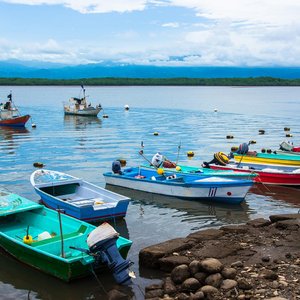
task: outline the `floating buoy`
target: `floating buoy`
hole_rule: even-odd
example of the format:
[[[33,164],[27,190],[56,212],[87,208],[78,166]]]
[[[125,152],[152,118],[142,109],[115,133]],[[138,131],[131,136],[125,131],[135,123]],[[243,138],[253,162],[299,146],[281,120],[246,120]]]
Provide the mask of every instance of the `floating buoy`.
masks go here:
[[[290,131],[290,128],[288,127],[284,127],[284,131]]]
[[[233,139],[235,137],[232,135],[227,135],[226,138],[229,139]]]
[[[44,166],[44,164],[40,162],[37,162],[33,163],[33,166],[37,168],[43,168]]]
[[[193,157],[194,156],[194,152],[192,151],[188,151],[187,154],[188,157]]]
[[[215,108],[214,111],[215,112],[219,111]]]
[[[176,171],[181,171],[181,167],[180,166],[176,166],[175,170],[176,168]]]
[[[265,130],[260,129],[259,132],[259,134],[264,134],[265,132]]]
[[[263,147],[261,150],[262,153],[265,153],[266,151],[265,147],[264,149]]]
[[[32,125],[32,128],[36,128],[36,124],[34,122]]]
[[[231,147],[231,152],[235,152],[240,148],[238,146],[235,146]]]
[[[272,153],[272,150],[271,149],[267,149],[267,153],[270,153],[268,154]]]
[[[250,143],[248,144],[256,144],[256,140],[252,140],[248,142]]]
[[[158,136],[160,134],[158,132],[154,132],[153,135]]]
[[[103,118],[108,118],[108,115],[104,114],[106,115],[103,115]]]
[[[25,235],[23,239],[23,241],[24,243],[29,245],[32,244],[33,240],[32,236],[30,235]]]
[[[294,135],[290,134],[286,134],[286,137],[292,137]]]
[[[163,175],[164,174],[164,170],[162,168],[158,168],[157,171],[157,172],[159,175]]]
[[[129,110],[129,106],[126,104],[124,107],[125,110]]]

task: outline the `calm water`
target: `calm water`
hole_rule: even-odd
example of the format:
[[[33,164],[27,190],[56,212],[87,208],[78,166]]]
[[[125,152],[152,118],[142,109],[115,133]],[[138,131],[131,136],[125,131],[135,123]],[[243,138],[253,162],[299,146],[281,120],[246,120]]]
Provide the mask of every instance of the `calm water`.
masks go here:
[[[215,152],[220,151],[229,152],[230,148],[251,140],[256,140],[258,144],[250,146],[253,151],[266,147],[276,150],[280,142],[287,140],[283,127],[290,127],[294,137],[289,139],[299,146],[299,120],[300,88],[268,88],[189,87],[87,87],[87,93],[94,104],[101,103],[108,118],[91,118],[63,116],[62,103],[72,96],[80,96],[78,87],[12,87],[14,102],[19,106],[22,113],[29,113],[37,127],[32,129],[30,120],[26,129],[10,129],[0,128],[0,177],[1,187],[37,201],[38,197],[29,183],[29,175],[34,171],[33,162],[43,162],[47,168],[69,173],[104,187],[105,183],[102,173],[109,170],[114,159],[122,157],[127,160],[127,165],[132,166],[146,162],[138,153],[142,140],[144,145],[144,154],[149,159],[159,150],[170,159],[175,160],[179,157],[179,163],[199,166],[205,160],[210,160]],[[140,248],[176,237],[182,237],[196,230],[235,223],[242,223],[254,218],[277,213],[296,213],[300,207],[300,190],[280,187],[273,188],[257,185],[251,191],[242,205],[232,206],[217,205],[188,201],[114,188],[115,191],[128,195],[132,198],[125,220],[113,222],[117,229],[122,235],[133,240],[133,245],[129,253],[129,259],[134,262],[133,269],[138,276],[132,287],[124,289],[134,298],[143,299],[142,290],[159,275],[152,271],[140,268],[137,260]],[[111,276],[100,276],[101,286],[93,277],[67,284],[27,267],[4,255],[0,255],[0,294],[2,299],[105,299],[106,292],[115,286]],[[0,87],[0,98],[3,102],[11,87]],[[195,157],[191,160],[186,157],[187,151],[195,151]],[[258,129],[265,129],[266,135],[258,135]],[[228,134],[235,136],[233,140],[225,139]],[[124,110],[125,103],[131,107],[129,111]],[[159,136],[154,136],[153,132],[158,132]],[[182,148],[178,155],[178,145]]]

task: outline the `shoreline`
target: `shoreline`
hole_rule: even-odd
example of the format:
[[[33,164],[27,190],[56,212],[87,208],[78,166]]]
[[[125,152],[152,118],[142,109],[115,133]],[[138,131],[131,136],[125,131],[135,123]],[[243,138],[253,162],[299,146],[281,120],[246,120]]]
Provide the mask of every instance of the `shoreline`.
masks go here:
[[[146,287],[145,299],[187,299],[191,300],[204,299],[299,299],[300,289],[300,213],[296,214],[270,215],[269,220],[261,218],[249,221],[245,224],[224,226],[217,229],[208,229],[189,234],[187,237],[174,239],[142,249],[139,254],[139,261],[141,266],[163,271],[165,275],[161,280],[161,284],[156,284]]]

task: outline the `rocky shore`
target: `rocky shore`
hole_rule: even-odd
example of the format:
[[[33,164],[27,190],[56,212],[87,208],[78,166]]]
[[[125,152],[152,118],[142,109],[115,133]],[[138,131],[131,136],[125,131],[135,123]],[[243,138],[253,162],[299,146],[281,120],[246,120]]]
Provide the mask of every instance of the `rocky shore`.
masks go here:
[[[156,300],[160,299],[169,300],[174,299],[183,300],[214,299],[267,299],[286,300],[300,299],[300,214],[291,214],[287,215],[273,215],[266,219],[255,219],[241,225],[235,225],[225,226],[218,229],[209,229],[193,233],[184,238],[178,238],[142,249],[139,254],[140,265],[165,271],[165,276],[160,283],[146,287],[145,294],[145,299]]]

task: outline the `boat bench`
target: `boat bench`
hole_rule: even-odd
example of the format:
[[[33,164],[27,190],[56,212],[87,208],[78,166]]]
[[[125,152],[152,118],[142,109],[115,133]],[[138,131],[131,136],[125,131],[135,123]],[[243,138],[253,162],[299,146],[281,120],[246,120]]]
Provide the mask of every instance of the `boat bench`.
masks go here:
[[[57,236],[50,238],[34,242],[30,245],[33,247],[35,247],[51,243],[62,240],[60,235],[57,235]],[[84,234],[87,229],[87,226],[85,225],[81,225],[79,229],[77,231],[65,234],[63,234],[63,240],[64,240],[78,236]]]

